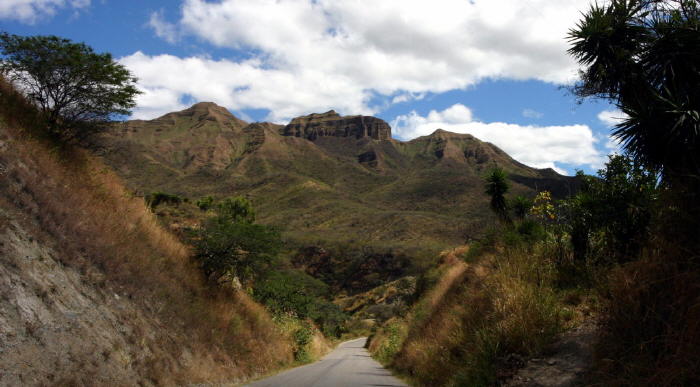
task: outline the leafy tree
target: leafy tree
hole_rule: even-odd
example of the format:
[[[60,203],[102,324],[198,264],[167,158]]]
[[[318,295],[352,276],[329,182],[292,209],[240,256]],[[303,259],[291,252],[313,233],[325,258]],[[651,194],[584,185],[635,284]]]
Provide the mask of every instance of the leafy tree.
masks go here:
[[[507,175],[505,171],[498,167],[494,167],[486,177],[485,191],[491,198],[490,205],[491,209],[495,212],[502,221],[508,222],[510,219],[508,212],[508,205],[505,196],[509,189],[509,184],[507,180]]]
[[[251,282],[268,271],[269,267],[279,254],[282,244],[279,232],[273,228],[264,225],[254,224],[251,218],[252,210],[250,203],[244,200],[231,200],[229,203],[248,203],[241,206],[220,206],[218,215],[206,221],[195,237],[195,257],[201,262],[202,268],[207,276],[217,279],[224,277],[236,277],[243,282]]]
[[[564,201],[558,210],[563,222],[568,228],[574,252],[574,256],[578,261],[585,259],[589,251],[592,235],[599,235],[598,248],[613,261],[625,261],[635,257],[649,236],[652,216],[659,195],[658,174],[648,170],[627,156],[613,155],[603,169],[598,172],[598,177],[586,176],[581,172],[577,173],[582,182],[580,192],[573,197]]]
[[[0,51],[4,57],[0,62],[0,72],[17,86],[40,110],[45,117],[49,132],[65,139],[80,138],[99,128],[99,124],[109,121],[113,115],[128,115],[135,105],[134,98],[139,92],[135,86],[136,80],[124,66],[114,61],[109,53],[97,54],[87,45],[54,36],[35,36],[25,37],[3,33],[0,36]]]
[[[219,203],[217,209],[220,219],[226,220],[234,222],[253,223],[255,220],[255,212],[251,202],[245,198],[241,197],[231,197],[233,198],[228,198]]]
[[[571,44],[569,51],[583,67],[581,80],[574,90],[581,97],[595,96],[610,99],[628,116],[614,130],[613,135],[622,141],[625,150],[638,162],[654,170],[661,170],[665,179],[675,176],[672,180],[692,176],[697,189],[700,172],[700,151],[698,147],[700,138],[700,8],[696,0],[612,0],[601,5],[596,2],[569,33]]]

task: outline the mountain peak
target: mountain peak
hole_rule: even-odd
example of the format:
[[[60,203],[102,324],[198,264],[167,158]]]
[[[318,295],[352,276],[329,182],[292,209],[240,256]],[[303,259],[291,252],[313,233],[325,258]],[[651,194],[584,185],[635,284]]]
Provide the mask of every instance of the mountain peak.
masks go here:
[[[333,110],[323,113],[313,113],[308,115],[295,118],[286,126],[283,128],[281,133],[286,136],[290,136],[303,137],[312,141],[319,137],[329,136],[336,137],[353,137],[358,138],[369,137],[376,140],[386,140],[391,138],[391,128],[386,122],[378,118],[370,116],[341,116]]]
[[[444,130],[445,129],[438,128],[434,132],[426,137],[434,138],[449,139],[447,138],[465,139],[469,140],[470,139],[476,139],[472,135],[463,133],[457,133]]]
[[[248,123],[234,116],[228,109],[213,102],[199,102],[186,109],[180,111],[169,113],[156,119],[160,121],[167,120],[173,120],[179,118],[189,118],[198,121],[213,121],[221,124],[232,123],[237,127],[241,128],[249,124]]]
[[[227,109],[213,102],[199,102],[186,109],[177,113],[194,113],[215,114],[235,118],[235,116]]]

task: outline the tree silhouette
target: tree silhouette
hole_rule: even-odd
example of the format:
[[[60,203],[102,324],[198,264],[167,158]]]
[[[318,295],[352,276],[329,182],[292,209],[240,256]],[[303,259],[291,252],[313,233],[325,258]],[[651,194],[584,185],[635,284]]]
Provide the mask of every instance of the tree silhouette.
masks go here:
[[[509,189],[509,185],[507,179],[507,175],[505,171],[498,167],[494,167],[485,178],[486,183],[485,188],[486,194],[490,195],[491,199],[490,204],[491,209],[495,212],[502,221],[506,222],[510,221],[508,210],[508,205],[505,196]]]

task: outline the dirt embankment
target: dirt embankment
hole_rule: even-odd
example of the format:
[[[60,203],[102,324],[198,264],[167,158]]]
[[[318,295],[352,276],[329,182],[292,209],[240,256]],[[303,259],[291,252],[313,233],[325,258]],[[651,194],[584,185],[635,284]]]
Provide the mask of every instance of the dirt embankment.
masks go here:
[[[40,121],[33,109],[0,79],[0,385],[179,385],[191,383],[218,383],[242,381],[289,363],[293,357],[291,339],[280,331],[264,308],[254,302],[245,294],[207,282],[183,245],[160,226],[141,198],[135,197],[101,161],[81,149],[63,146],[41,137]]]
[[[55,250],[39,242],[43,239],[34,235],[19,223],[11,213],[3,210],[0,215],[0,353],[0,385],[94,384],[99,385],[114,384],[135,385],[146,376],[159,379],[157,375],[148,375],[149,359],[157,357],[172,357],[178,355],[166,353],[152,346],[161,327],[159,322],[147,317],[129,300],[105,289],[100,290],[85,282],[84,276],[59,262]],[[87,275],[100,276],[96,271]]]

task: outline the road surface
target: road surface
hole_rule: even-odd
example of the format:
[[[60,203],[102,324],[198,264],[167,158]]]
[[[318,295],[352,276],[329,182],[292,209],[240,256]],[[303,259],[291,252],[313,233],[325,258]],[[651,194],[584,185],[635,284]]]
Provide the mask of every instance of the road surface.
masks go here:
[[[333,351],[317,362],[292,369],[248,385],[252,387],[270,387],[274,386],[295,387],[321,387],[364,386],[408,386],[390,374],[391,373],[371,358],[369,354],[364,348],[366,337],[342,343]]]

